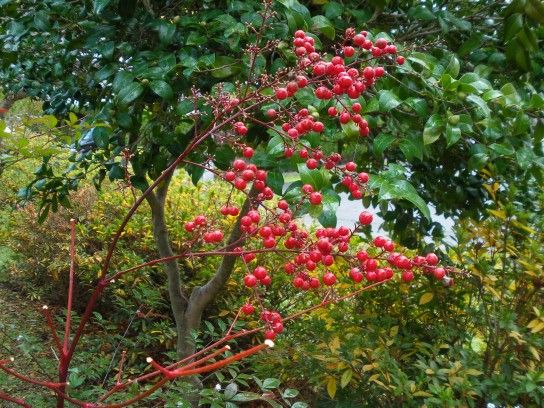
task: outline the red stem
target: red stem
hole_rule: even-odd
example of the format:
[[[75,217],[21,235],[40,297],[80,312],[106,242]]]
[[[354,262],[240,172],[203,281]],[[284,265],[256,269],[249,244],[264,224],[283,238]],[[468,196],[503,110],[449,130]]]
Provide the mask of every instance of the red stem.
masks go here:
[[[71,328],[71,315],[73,299],[74,280],[75,268],[75,241],[76,237],[75,230],[76,220],[71,218],[70,223],[71,236],[70,247],[70,260],[69,283],[68,293],[67,308],[67,312],[65,325],[64,342],[62,351],[64,356],[68,351],[69,340]]]
[[[13,397],[12,397],[0,391],[0,399],[3,400],[11,402],[21,406],[25,408],[33,408],[28,404],[22,399],[20,399]]]

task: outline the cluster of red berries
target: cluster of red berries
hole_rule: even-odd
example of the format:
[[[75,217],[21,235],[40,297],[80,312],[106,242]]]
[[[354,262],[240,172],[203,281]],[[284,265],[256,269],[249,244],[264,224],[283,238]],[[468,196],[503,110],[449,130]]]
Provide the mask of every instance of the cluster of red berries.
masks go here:
[[[323,228],[316,230],[314,239],[293,221],[294,215],[286,200],[280,200],[277,205],[279,212],[263,221],[258,209],[259,201],[273,198],[274,194],[266,184],[267,173],[242,159],[233,161],[232,169],[224,173],[224,179],[233,184],[236,189],[244,191],[251,182],[260,193],[249,212],[240,218],[241,230],[250,238],[260,240],[262,247],[271,249],[277,247],[280,241],[287,250],[298,251],[284,266],[285,272],[293,277],[292,286],[303,291],[333,286],[344,277],[329,270],[340,256],[350,263],[345,277],[355,283],[360,283],[365,280],[371,283],[392,280],[397,273],[403,282],[413,281],[415,269],[434,276],[438,279],[449,279],[447,268],[438,267],[438,257],[434,254],[410,258],[395,251],[395,243],[382,236],[375,237],[366,250],[360,250],[349,254],[350,242],[357,230],[372,223],[374,217],[370,211],[364,211],[359,214],[359,224],[352,230],[344,226],[336,228]],[[373,58],[395,55],[397,64],[404,64],[404,57],[396,56],[397,48],[382,37],[372,41],[364,31],[358,33],[353,29],[347,29],[345,35],[345,40],[340,53],[327,60],[315,50],[314,39],[300,29],[295,33],[293,44],[298,60],[297,73],[286,83],[274,89],[275,99],[280,102],[292,97],[301,89],[311,86],[317,99],[335,101],[327,110],[329,117],[337,119],[341,125],[355,124],[361,136],[368,136],[370,131],[368,122],[363,116],[363,107],[360,102],[354,101],[386,74],[383,66],[357,65],[357,55],[369,55]],[[366,191],[369,178],[367,173],[357,171],[357,166],[352,160],[341,166],[342,157],[338,152],[326,156],[320,149],[300,145],[299,139],[311,132],[321,133],[325,131],[325,125],[318,120],[318,114],[312,106],[292,109],[288,118],[278,119],[286,113],[269,107],[266,114],[270,121],[278,121],[285,144],[283,157],[290,158],[297,152],[309,170],[314,170],[322,166],[328,170],[334,170],[340,178],[342,186],[348,189],[352,198],[361,199]],[[259,265],[248,269],[248,273],[244,277],[244,284],[258,296],[258,286],[268,287],[272,282],[272,277],[266,267]],[[284,330],[281,316],[277,312],[262,310],[261,317],[266,326],[265,337],[272,340]],[[302,200],[307,200],[312,205],[322,205],[323,195],[310,184],[301,186]],[[232,123],[234,133],[242,137],[248,133],[248,128],[242,121]],[[256,253],[248,252],[237,247],[246,266],[256,258]],[[244,159],[251,159],[254,155],[254,149],[244,144],[239,144]],[[239,208],[227,205],[221,208],[222,215],[238,215]],[[240,310],[248,315],[255,313],[255,306],[248,302]]]
[[[252,273],[247,274],[244,278],[244,282],[246,287],[250,288],[255,287],[260,282],[263,286],[267,286],[271,284],[272,280],[266,268],[262,266],[258,266],[254,268]]]
[[[261,320],[265,321],[266,329],[264,335],[266,339],[270,340],[274,340],[277,334],[283,333],[284,327],[281,315],[275,311],[264,310],[261,314]]]
[[[208,223],[206,217],[202,215],[198,215],[191,221],[185,223],[185,230],[191,233],[199,231],[198,232],[202,233],[203,240],[207,243],[217,243],[222,241],[224,237],[223,231],[219,230],[206,230]]]
[[[357,199],[361,199],[363,196],[366,189],[366,185],[369,180],[369,175],[365,172],[361,172],[355,175],[355,172],[357,168],[356,164],[353,162],[347,162],[343,170],[344,176],[342,180],[342,184],[349,189],[352,198]],[[360,223],[364,224],[363,222]]]
[[[311,205],[320,205],[322,202],[322,194],[319,192],[314,190],[314,188],[309,184],[304,184],[301,190],[307,197]]]
[[[254,187],[260,192],[259,200],[269,200],[273,198],[273,193],[271,189],[266,186],[267,172],[261,169],[258,169],[256,165],[247,163],[241,159],[236,159],[233,163],[232,170],[226,171],[223,176],[225,180],[233,184],[236,189],[241,190],[245,190],[249,182],[253,182]]]
[[[291,121],[283,123],[281,127],[283,131],[287,133],[287,134],[291,139],[295,140],[304,135],[312,131],[315,132],[320,133],[324,131],[325,127],[323,123],[319,121],[315,121],[314,117],[310,113],[308,109],[302,108],[293,116]],[[270,114],[270,111],[276,111],[272,109],[267,112]]]

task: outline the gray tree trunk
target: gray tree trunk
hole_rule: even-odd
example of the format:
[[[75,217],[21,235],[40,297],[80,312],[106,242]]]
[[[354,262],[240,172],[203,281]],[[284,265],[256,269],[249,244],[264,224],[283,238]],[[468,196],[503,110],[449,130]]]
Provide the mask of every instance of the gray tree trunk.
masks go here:
[[[224,256],[214,276],[203,287],[195,287],[188,298],[181,286],[181,273],[178,261],[174,260],[164,263],[167,279],[169,298],[176,325],[177,343],[176,347],[177,355],[181,359],[191,355],[195,352],[195,344],[191,333],[198,330],[200,326],[202,315],[205,309],[223,289],[231,274],[237,257],[233,255]],[[151,208],[154,238],[160,258],[175,255],[171,247],[169,234],[166,223],[165,207],[169,184],[172,177],[168,177],[156,190],[148,196],[147,200]],[[231,250],[241,244],[240,218],[248,212],[250,207],[252,198],[256,195],[256,191],[252,189],[241,210],[238,218],[229,236],[227,250]]]

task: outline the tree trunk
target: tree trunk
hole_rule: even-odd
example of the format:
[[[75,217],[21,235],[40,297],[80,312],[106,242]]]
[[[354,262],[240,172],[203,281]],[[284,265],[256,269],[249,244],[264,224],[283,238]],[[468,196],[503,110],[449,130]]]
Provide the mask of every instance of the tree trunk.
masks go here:
[[[176,326],[177,342],[176,350],[179,358],[183,358],[191,354],[192,349],[189,343],[189,335],[192,328],[188,327],[185,317],[185,313],[188,305],[188,300],[181,287],[180,270],[177,260],[173,260],[164,263],[165,271],[167,275],[167,280],[169,299]],[[166,223],[165,210],[165,205],[169,184],[171,176],[164,183],[157,187],[156,192],[150,194],[147,199],[151,209],[154,239],[156,244],[159,255],[161,258],[175,255],[171,247],[169,235]]]

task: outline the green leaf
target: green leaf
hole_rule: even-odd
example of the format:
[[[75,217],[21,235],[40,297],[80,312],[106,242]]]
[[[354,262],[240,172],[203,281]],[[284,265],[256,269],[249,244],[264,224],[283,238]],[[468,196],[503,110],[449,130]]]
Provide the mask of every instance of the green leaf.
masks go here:
[[[376,156],[382,156],[383,152],[396,140],[395,136],[389,134],[381,133],[373,140],[373,151]]]
[[[348,369],[342,374],[340,384],[341,388],[345,388],[349,383],[351,380],[353,375],[353,371],[350,369]]]
[[[314,169],[312,170],[308,169],[305,163],[298,163],[298,170],[301,180],[303,184],[310,184],[315,190],[319,191],[324,187],[330,185],[329,180],[330,174],[322,169]]]
[[[296,389],[294,389],[288,388],[284,390],[283,395],[282,393],[283,398],[295,398],[298,394],[299,396],[299,391]]]
[[[176,26],[167,22],[168,21],[161,20],[158,25],[158,33],[160,41],[164,44],[168,44],[171,43],[176,30]]]
[[[131,84],[120,90],[117,96],[117,101],[121,106],[125,106],[129,104],[139,97],[142,93],[144,89],[140,83],[136,82],[132,82]]]
[[[457,51],[458,55],[462,57],[468,54],[481,46],[483,39],[483,34],[479,33],[474,33],[461,45]]]
[[[149,85],[152,91],[164,99],[167,100],[171,99],[173,96],[173,92],[172,88],[169,84],[164,81],[160,80],[158,80],[150,83]]]
[[[320,32],[332,41],[335,37],[335,29],[329,19],[321,15],[316,16],[312,17],[312,30]]]
[[[460,69],[460,64],[458,59],[455,55],[451,55],[450,59],[447,66],[445,68],[445,72],[449,74],[452,78],[456,78],[458,76]]]
[[[231,399],[237,394],[238,390],[238,385],[235,383],[231,383],[227,385],[224,392],[224,397],[226,400],[230,400]]]
[[[236,74],[241,70],[241,66],[239,61],[231,57],[225,56],[217,56],[214,64],[214,68],[211,72],[212,77],[219,79],[223,79]]]
[[[411,97],[404,100],[403,103],[410,107],[412,109],[418,114],[416,115],[423,117],[428,115],[428,106],[426,100],[422,98]]]
[[[407,180],[400,179],[397,177],[389,176],[374,175],[371,178],[370,188],[379,188],[378,198],[381,200],[402,199],[409,201],[416,206],[429,222],[431,218],[429,209],[426,203],[418,194],[416,190]]]
[[[111,1],[112,0],[93,0],[93,12],[96,14],[100,14]]]
[[[456,143],[461,137],[461,130],[459,127],[450,125],[451,124],[447,124],[446,127],[446,131],[445,135],[447,143],[447,147],[449,147]]]
[[[433,143],[438,140],[441,134],[443,129],[444,122],[439,114],[433,114],[427,121],[423,133],[423,141],[425,145]]]
[[[400,141],[399,147],[402,152],[408,161],[412,161],[415,158],[422,160],[423,158],[423,147],[424,149],[423,140],[421,137],[415,138],[417,137],[405,137]]]
[[[396,107],[402,103],[398,98],[396,94],[389,90],[383,90],[379,92],[379,106],[381,112],[388,112]]]
[[[273,192],[281,196],[282,194],[283,187],[285,183],[284,180],[283,175],[281,172],[277,171],[273,171],[268,173],[267,178],[267,185],[271,188]]]
[[[322,226],[326,228],[330,227],[332,228],[336,227],[337,223],[337,213],[341,198],[334,190],[330,189],[323,192],[322,209],[318,217],[318,220]]]
[[[252,392],[242,392],[235,395],[235,396],[231,398],[231,401],[240,402],[246,402],[258,400],[262,397],[260,395]]]
[[[282,156],[285,148],[283,139],[280,135],[276,135],[271,138],[268,143],[267,148],[266,150],[269,155],[273,157],[277,157]]]
[[[422,5],[418,5],[420,6],[413,7],[408,10],[407,15],[410,17],[421,20],[428,21],[436,19],[436,15],[428,8]]]
[[[109,179],[112,180],[119,179],[123,179],[125,175],[125,171],[124,170],[121,166],[117,164],[113,164],[110,169],[108,173]]]
[[[262,388],[266,389],[270,389],[277,388],[280,384],[280,380],[276,378],[267,378],[263,381]]]
[[[91,130],[92,132],[92,137],[95,144],[100,148],[107,148],[109,144],[109,134],[108,130],[103,127],[96,127]]]
[[[476,105],[482,115],[488,117],[490,114],[490,109],[487,105],[487,104],[481,97],[477,95],[471,94],[472,95],[468,95],[466,99],[470,102]]]

